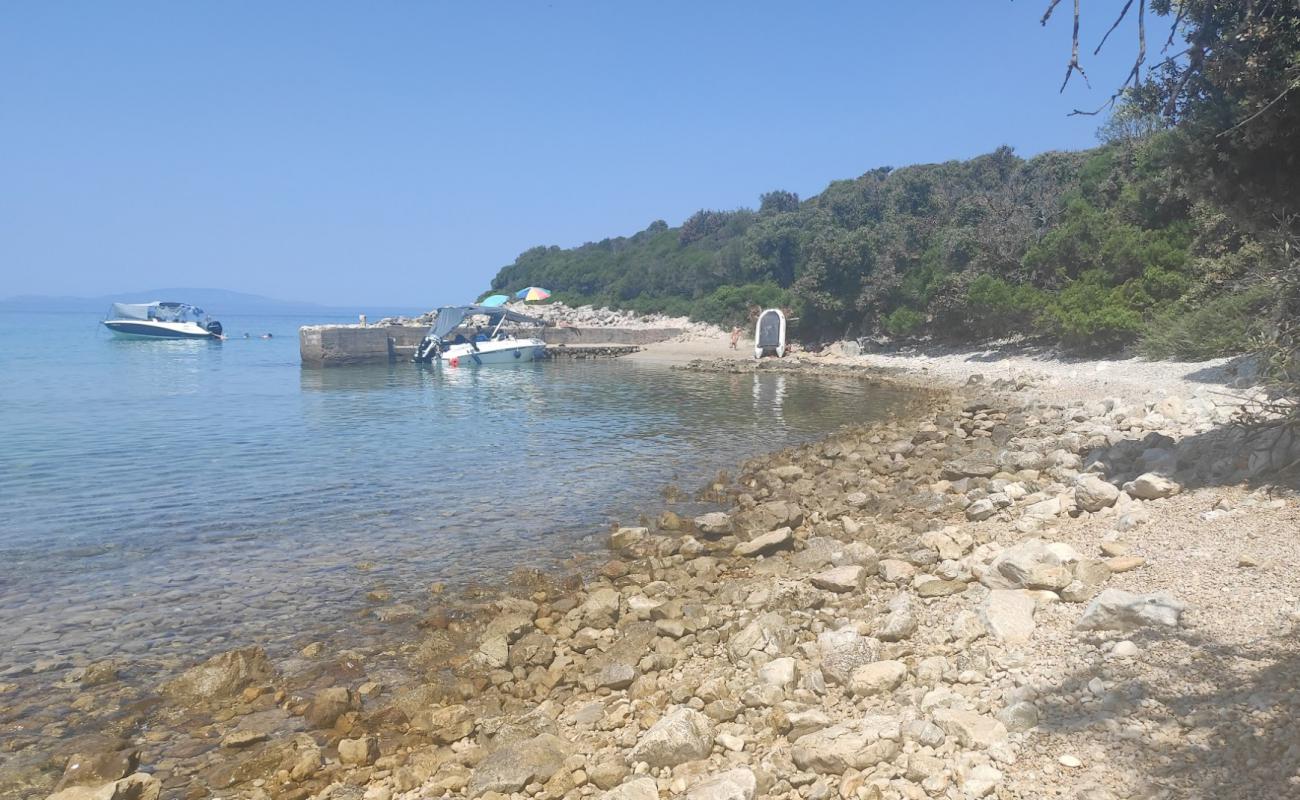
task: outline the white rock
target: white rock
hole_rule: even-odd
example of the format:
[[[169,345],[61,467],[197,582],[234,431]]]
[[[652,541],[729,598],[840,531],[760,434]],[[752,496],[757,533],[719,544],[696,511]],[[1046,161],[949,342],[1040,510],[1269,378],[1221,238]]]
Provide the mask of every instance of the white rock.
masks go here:
[[[691,788],[686,794],[687,800],[752,800],[756,791],[757,783],[754,773],[748,768],[740,767],[712,777]]]
[[[854,670],[850,676],[849,689],[854,696],[866,696],[891,692],[904,681],[908,673],[908,666],[901,661],[887,660],[864,665]]]
[[[759,679],[764,685],[776,687],[787,691],[793,689],[797,683],[799,674],[796,660],[791,657],[779,657],[765,664],[759,670]]]
[[[707,758],[713,745],[712,723],[706,716],[690,708],[680,707],[660,719],[643,734],[629,755],[630,763],[642,761],[653,767],[672,767],[685,762]]]
[[[821,671],[827,682],[837,685],[847,685],[854,670],[861,666],[876,661],[878,657],[879,645],[877,640],[863,636],[852,628],[847,627],[836,631],[825,631],[818,635],[817,645],[821,658]]]
[[[748,541],[738,544],[732,552],[736,555],[742,557],[754,557],[768,554],[792,547],[794,539],[792,530],[788,527],[783,527],[756,537]]]
[[[1114,505],[1119,495],[1120,489],[1094,474],[1086,473],[1077,477],[1074,484],[1076,505],[1080,510],[1090,512],[1097,512]]]
[[[857,722],[839,724],[809,734],[801,738],[792,748],[791,755],[798,769],[824,774],[841,775],[848,769],[866,769],[882,762],[891,761],[899,754],[901,733],[897,720],[873,714]]]
[[[838,593],[847,593],[861,590],[865,581],[866,571],[863,566],[842,566],[830,569],[814,575],[810,579],[813,585],[821,589]]]
[[[964,747],[975,749],[983,749],[1005,740],[1008,734],[1006,726],[997,719],[968,710],[952,708],[938,708],[933,715],[933,721],[948,735],[954,737]]]
[[[1139,595],[1116,589],[1105,589],[1090,603],[1076,627],[1081,630],[1129,630],[1147,626],[1178,627],[1185,604],[1164,593]]]
[[[645,776],[640,776],[626,782],[602,794],[602,800],[658,800],[658,788],[655,779]]]
[[[1124,485],[1124,490],[1131,496],[1143,500],[1150,500],[1168,497],[1180,493],[1182,488],[1179,484],[1163,476],[1151,472],[1140,475],[1132,481]]]
[[[1036,627],[1034,617],[1036,603],[1024,590],[995,589],[990,592],[980,610],[980,617],[988,634],[995,639],[1010,644],[1020,644],[1029,641]]]

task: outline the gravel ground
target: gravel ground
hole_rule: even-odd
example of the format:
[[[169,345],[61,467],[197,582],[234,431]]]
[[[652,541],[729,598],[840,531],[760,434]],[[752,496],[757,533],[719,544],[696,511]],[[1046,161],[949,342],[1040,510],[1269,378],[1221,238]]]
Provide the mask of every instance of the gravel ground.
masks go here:
[[[941,385],[962,387],[975,374],[990,383],[997,380],[1027,381],[1033,385],[1036,394],[1047,401],[1061,403],[1079,400],[1094,400],[1116,395],[1131,399],[1149,399],[1172,395],[1191,397],[1207,393],[1236,394],[1235,384],[1248,382],[1252,373],[1251,364],[1244,359],[1218,359],[1201,362],[1154,362],[1136,358],[1085,359],[1065,356],[1053,350],[1011,346],[991,349],[911,348],[850,356],[845,354],[841,344],[830,347],[814,360],[900,369],[923,374]]]

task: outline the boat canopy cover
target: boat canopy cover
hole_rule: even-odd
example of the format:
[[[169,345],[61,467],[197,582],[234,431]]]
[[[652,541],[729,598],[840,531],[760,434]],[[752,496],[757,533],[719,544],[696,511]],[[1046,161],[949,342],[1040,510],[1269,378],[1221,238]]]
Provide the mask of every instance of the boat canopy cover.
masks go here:
[[[490,324],[495,325],[504,317],[506,321],[543,325],[547,324],[544,320],[533,317],[502,307],[491,307],[479,305],[469,305],[465,306],[451,306],[439,308],[435,322],[430,331],[429,337],[441,340],[462,324],[465,319],[477,315],[487,316]]]
[[[200,321],[207,316],[202,309],[184,303],[156,301],[149,303],[113,303],[109,312],[109,318],[116,319],[152,320],[173,322]]]

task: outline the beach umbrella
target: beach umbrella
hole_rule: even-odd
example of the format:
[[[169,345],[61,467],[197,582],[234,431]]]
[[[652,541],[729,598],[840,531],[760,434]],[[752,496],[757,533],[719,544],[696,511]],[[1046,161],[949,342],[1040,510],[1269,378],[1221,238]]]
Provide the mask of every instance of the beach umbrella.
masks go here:
[[[509,301],[509,296],[498,294],[487,297],[479,304],[488,307],[497,307],[505,305]]]
[[[548,299],[551,295],[551,292],[543,288],[542,287],[528,287],[517,292],[515,297],[527,301],[535,301]]]

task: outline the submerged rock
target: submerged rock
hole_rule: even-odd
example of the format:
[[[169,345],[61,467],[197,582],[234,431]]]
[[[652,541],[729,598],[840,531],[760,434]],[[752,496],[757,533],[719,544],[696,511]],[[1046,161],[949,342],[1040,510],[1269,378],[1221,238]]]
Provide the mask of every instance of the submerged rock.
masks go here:
[[[217,655],[198,665],[187,670],[161,687],[160,692],[175,701],[216,704],[233,700],[238,694],[251,685],[270,682],[275,678],[275,673],[261,647],[246,647]]]

